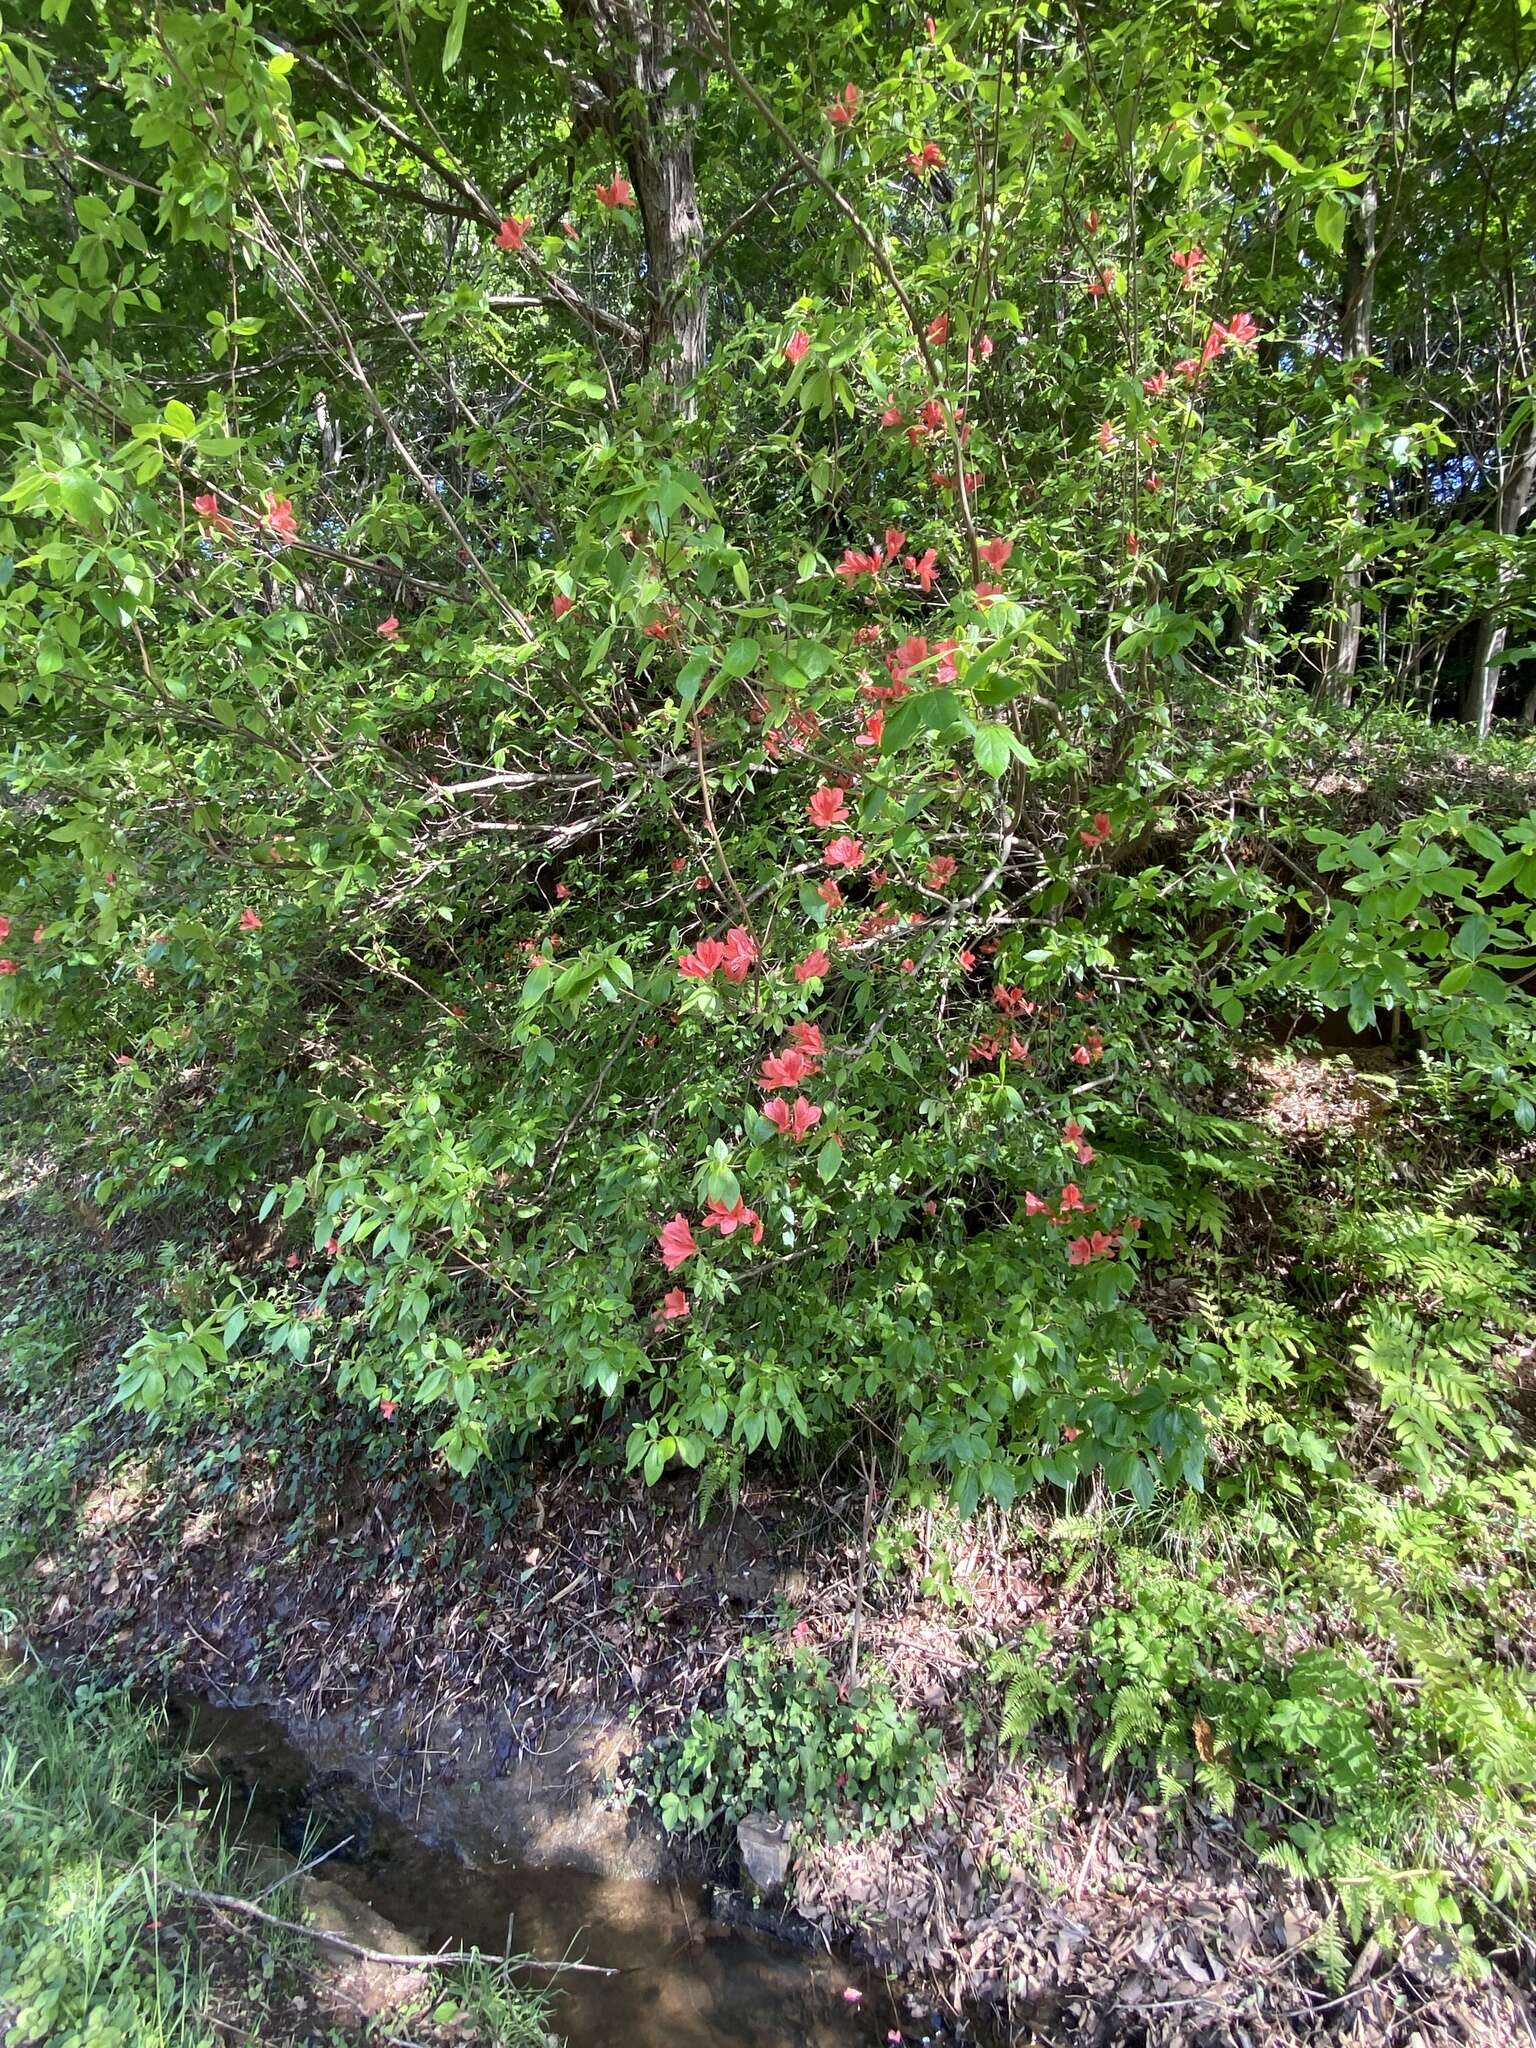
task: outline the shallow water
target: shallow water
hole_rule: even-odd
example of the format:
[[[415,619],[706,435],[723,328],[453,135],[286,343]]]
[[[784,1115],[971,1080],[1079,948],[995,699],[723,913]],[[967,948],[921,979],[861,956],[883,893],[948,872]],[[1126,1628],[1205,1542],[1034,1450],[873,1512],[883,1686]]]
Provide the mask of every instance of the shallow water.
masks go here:
[[[272,1719],[250,1710],[196,1707],[181,1728],[190,1749],[205,1749],[211,1761],[192,1778],[227,1788],[232,1819],[242,1823],[242,1839],[315,1855],[351,1836],[316,1872],[365,1901],[425,1951],[448,1946],[588,1961],[618,1969],[616,1978],[565,1976],[555,1984],[552,2025],[573,2048],[858,2048],[886,2041],[900,2020],[890,1994],[878,1980],[860,1976],[834,1955],[794,1951],[711,1925],[703,1888],[685,1882],[649,1883],[567,1869],[477,1868],[422,1840],[381,1808],[358,1782],[331,1772],[318,1777]],[[863,1994],[857,2005],[843,1996],[851,1989]]]

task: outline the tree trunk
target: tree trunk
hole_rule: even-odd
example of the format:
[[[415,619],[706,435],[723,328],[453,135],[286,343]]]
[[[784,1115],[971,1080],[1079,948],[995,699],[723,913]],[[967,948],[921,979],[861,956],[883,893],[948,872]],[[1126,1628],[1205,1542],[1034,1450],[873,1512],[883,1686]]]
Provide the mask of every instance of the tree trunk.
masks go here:
[[[1497,577],[1498,596],[1478,626],[1472,666],[1462,695],[1462,717],[1484,738],[1490,731],[1498,683],[1498,657],[1505,646],[1507,627],[1500,598],[1514,571],[1507,556],[1499,562]],[[1501,479],[1494,506],[1494,531],[1502,537],[1513,538],[1519,531],[1536,491],[1536,420],[1528,419],[1517,437]]]
[[[1378,252],[1377,227],[1378,188],[1374,170],[1361,190],[1359,211],[1351,217],[1345,244],[1345,277],[1340,309],[1340,354],[1346,363],[1359,361],[1370,354]],[[1338,571],[1333,588],[1333,614],[1320,682],[1323,696],[1342,705],[1349,701],[1359,654],[1362,624],[1362,566],[1359,554],[1352,554]],[[1359,494],[1352,494],[1348,505],[1352,526],[1361,517]]]
[[[647,299],[644,368],[655,369],[680,391],[695,379],[705,360],[707,337],[705,288],[699,264],[704,239],[696,189],[692,138],[700,107],[701,68],[685,14],[675,30],[663,0],[566,0],[568,18],[589,32],[591,71],[601,102],[596,115],[621,154],[643,223],[646,256],[644,284]]]

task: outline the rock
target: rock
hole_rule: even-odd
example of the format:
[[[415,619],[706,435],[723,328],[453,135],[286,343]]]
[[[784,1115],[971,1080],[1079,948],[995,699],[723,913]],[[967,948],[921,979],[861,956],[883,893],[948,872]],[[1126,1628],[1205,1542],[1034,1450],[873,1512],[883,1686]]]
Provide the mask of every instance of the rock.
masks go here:
[[[424,1993],[428,1979],[424,1970],[367,1961],[321,1943],[315,1943],[317,1992],[325,2008],[339,2016],[384,2016],[398,2010],[401,2004]],[[380,1953],[410,1953],[416,1944],[338,1883],[307,1876],[299,1880],[298,1895],[306,1925]]]
[[[738,1824],[737,1835],[738,1848],[744,1873],[762,1896],[770,1897],[782,1892],[789,1866],[793,1826],[790,1821],[777,1819],[759,1811],[748,1815]]]

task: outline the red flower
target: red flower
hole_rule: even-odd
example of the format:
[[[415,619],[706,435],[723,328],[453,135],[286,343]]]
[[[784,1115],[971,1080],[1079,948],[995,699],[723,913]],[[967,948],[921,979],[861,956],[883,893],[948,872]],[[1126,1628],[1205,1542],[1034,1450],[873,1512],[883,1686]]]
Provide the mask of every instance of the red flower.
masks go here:
[[[264,495],[266,511],[262,522],[281,544],[290,544],[297,539],[298,530],[296,517],[290,499],[279,499],[269,490]]]
[[[937,557],[935,549],[929,547],[921,557],[906,556],[903,565],[909,575],[917,581],[924,594],[931,592],[935,578]]]
[[[994,351],[994,343],[989,335],[983,333],[976,346],[976,352],[985,360],[989,359]]]
[[[616,172],[610,184],[606,186],[600,184],[595,187],[595,195],[601,205],[611,210],[630,207],[633,203],[633,193],[630,184],[622,174]]]
[[[193,501],[194,508],[205,528],[225,534],[233,532],[232,524],[219,508],[218,499],[212,491],[195,497]]]
[[[979,545],[977,552],[980,558],[994,570],[999,572],[1003,570],[1011,556],[1014,543],[1010,540],[995,538]]]
[[[882,628],[876,624],[868,624],[856,630],[853,637],[855,645],[868,646],[878,645],[882,637]]]
[[[677,605],[667,604],[662,607],[661,614],[642,629],[645,636],[659,641],[669,641],[676,638],[680,623],[680,613]]]
[[[1063,1215],[1074,1212],[1091,1213],[1096,1205],[1084,1202],[1077,1184],[1068,1182],[1062,1189],[1059,1198],[1059,1213]]]
[[[795,1046],[809,1056],[820,1056],[825,1050],[822,1032],[818,1026],[806,1020],[799,1020],[790,1026],[790,1036]]]
[[[675,1287],[665,1294],[656,1313],[656,1319],[661,1322],[687,1317],[690,1313],[690,1306],[685,1291],[680,1287]]]
[[[1139,551],[1139,541],[1135,531],[1128,531],[1125,537],[1125,547],[1128,554],[1134,557]]]
[[[843,905],[844,899],[839,885],[836,880],[829,878],[818,885],[817,893],[829,908],[837,909]]]
[[[397,1412],[398,1404],[394,1399],[381,1399],[378,1403],[378,1413],[386,1420],[392,1420]]]
[[[521,250],[526,233],[532,225],[531,217],[502,217],[495,239],[495,246],[503,251],[516,252]]]
[[[1096,438],[1101,451],[1108,452],[1115,446],[1117,438],[1116,430],[1112,422],[1105,420],[1098,426]]]
[[[943,427],[945,418],[944,409],[939,399],[929,399],[920,409],[919,418],[923,426],[931,431],[937,431]]]
[[[1085,288],[1088,295],[1095,298],[1103,296],[1114,285],[1116,274],[1113,266],[1105,266],[1101,271],[1098,279],[1087,284]]]
[[[1091,829],[1081,830],[1078,836],[1084,847],[1094,849],[1108,842],[1112,836],[1112,822],[1108,814],[1101,812],[1094,814]]]
[[[554,619],[559,620],[574,608],[575,600],[557,589],[551,597],[550,609]]]
[[[1081,1142],[1085,1135],[1084,1128],[1074,1120],[1069,1119],[1063,1126],[1061,1133],[1062,1142],[1074,1146]]]
[[[1113,1255],[1118,1245],[1117,1233],[1096,1231],[1090,1236],[1079,1237],[1070,1241],[1068,1248],[1069,1262],[1074,1265],[1085,1265],[1102,1256]]]
[[[757,942],[746,929],[738,926],[727,931],[724,949],[723,971],[727,980],[738,984],[745,980],[758,956]]]
[[[848,817],[845,791],[822,784],[812,794],[808,803],[808,812],[811,822],[819,828],[826,829],[846,821]]]
[[[339,1253],[340,1248],[338,1239],[333,1236],[325,1240],[324,1251],[330,1257],[335,1258]]]
[[[19,965],[15,960],[8,958],[0,959],[0,975],[13,975],[19,972]]]
[[[1159,370],[1141,380],[1144,393],[1150,397],[1160,397],[1167,389],[1168,380],[1166,372]]]
[[[957,861],[953,856],[942,855],[931,858],[927,868],[926,877],[928,886],[935,890],[940,889],[952,879],[956,871]]]
[[[887,527],[884,534],[883,547],[883,555],[887,562],[895,561],[906,542],[906,535],[898,529]]]
[[[855,745],[861,747],[878,747],[882,742],[884,714],[882,710],[876,710],[868,715],[854,740]]]
[[[796,1045],[792,1045],[775,1054],[766,1055],[759,1068],[763,1084],[770,1088],[795,1087],[818,1072],[816,1061]]]
[[[1227,340],[1236,346],[1246,346],[1256,341],[1257,335],[1257,326],[1253,316],[1247,312],[1238,312],[1225,329]]]
[[[253,908],[246,906],[241,912],[237,921],[240,930],[252,932],[262,929],[262,919]]]
[[[667,1271],[672,1272],[698,1251],[687,1217],[680,1212],[663,1226],[659,1234],[659,1254]]]
[[[794,976],[797,983],[803,983],[812,978],[826,978],[831,964],[828,954],[822,949],[818,948],[813,950],[794,967]]]
[[[978,604],[985,608],[999,597],[1006,595],[1005,587],[982,580],[975,584],[973,593]]]
[[[398,635],[399,629],[399,620],[395,615],[391,615],[377,625],[376,631],[379,636],[393,641]]]
[[[10,918],[0,914],[0,942],[9,937],[11,926]]]
[[[877,576],[882,566],[882,555],[878,549],[867,552],[845,548],[843,560],[836,567],[834,573],[847,579],[850,584],[860,575]]]
[[[865,852],[861,842],[857,839],[846,835],[841,835],[828,843],[824,851],[824,862],[830,867],[843,867],[854,871],[862,866],[865,858]]]
[[[1170,252],[1171,264],[1182,274],[1182,282],[1185,289],[1192,289],[1196,281],[1196,270],[1207,262],[1206,254],[1197,244],[1185,250]]]
[[[1091,236],[1098,234],[1101,222],[1100,210],[1096,207],[1091,207],[1087,215],[1084,224],[1087,233]]]
[[[903,414],[899,408],[893,405],[886,408],[880,415],[880,426],[888,429],[898,427],[903,423]]]
[[[900,963],[900,972],[910,975],[917,973],[917,966],[914,958],[906,957]]]
[[[1025,1213],[1029,1216],[1045,1215],[1054,1219],[1054,1214],[1049,1203],[1032,1192],[1025,1192]]]
[[[1199,365],[1204,368],[1217,359],[1222,354],[1228,339],[1228,330],[1219,323],[1213,323],[1202,346]]]
[[[736,1203],[729,1207],[711,1197],[708,1203],[708,1212],[702,1221],[701,1228],[718,1230],[723,1238],[727,1238],[739,1229],[750,1227],[754,1244],[761,1244],[765,1228],[756,1212],[748,1208],[738,1196]]]
[[[967,973],[971,972],[976,964],[976,956],[974,952],[968,949],[961,949],[957,956],[958,963],[963,971]]]
[[[845,85],[839,100],[833,103],[826,111],[826,118],[835,125],[847,125],[856,113],[861,95],[859,86],[850,82]]]
[[[914,176],[924,177],[933,169],[943,167],[946,161],[942,152],[935,143],[928,141],[922,144],[919,150],[907,154],[906,161]]]
[[[709,938],[701,942],[696,950],[682,954],[678,961],[678,971],[683,977],[707,980],[726,962],[727,948],[720,940]]]
[[[950,331],[950,315],[947,311],[935,317],[930,323],[926,331],[926,337],[931,344],[942,346],[948,342]]]
[[[823,1117],[822,1107],[809,1102],[803,1095],[798,1095],[792,1105],[779,1096],[764,1102],[762,1109],[763,1116],[775,1125],[781,1134],[798,1143]]]
[[[796,329],[784,345],[783,356],[792,365],[797,364],[811,348],[811,338],[804,329]]]

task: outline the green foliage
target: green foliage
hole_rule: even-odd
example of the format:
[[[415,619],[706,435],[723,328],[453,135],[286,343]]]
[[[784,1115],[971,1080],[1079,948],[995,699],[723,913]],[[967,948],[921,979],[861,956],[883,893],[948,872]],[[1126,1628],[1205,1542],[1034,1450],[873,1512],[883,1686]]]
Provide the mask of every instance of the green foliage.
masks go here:
[[[941,1783],[937,1735],[896,1704],[879,1678],[852,1689],[837,1682],[825,1662],[799,1650],[786,1658],[770,1642],[748,1639],[726,1670],[719,1710],[696,1710],[679,1738],[650,1759],[651,1786],[663,1824],[670,1830],[702,1830],[722,1821],[730,1826],[754,1809],[818,1826],[834,1840],[852,1830],[899,1829],[924,1817]]]

